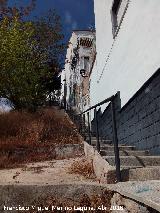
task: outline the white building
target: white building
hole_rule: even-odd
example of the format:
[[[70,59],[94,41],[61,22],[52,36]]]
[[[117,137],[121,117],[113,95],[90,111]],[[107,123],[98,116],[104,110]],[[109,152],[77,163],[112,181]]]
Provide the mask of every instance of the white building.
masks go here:
[[[95,104],[112,95],[119,91],[121,92],[122,107],[127,102],[146,81],[160,66],[160,29],[159,25],[160,21],[160,0],[94,0],[96,35],[96,47],[97,55],[95,64],[91,76],[91,105]]]
[[[69,42],[67,52],[64,71],[62,73],[62,93],[63,101],[65,98],[67,106],[77,110],[78,111],[82,111],[87,108],[90,104],[89,91],[89,80],[91,72],[93,66],[93,62],[95,57],[95,32],[88,30],[80,30],[76,31],[73,31],[72,35]]]

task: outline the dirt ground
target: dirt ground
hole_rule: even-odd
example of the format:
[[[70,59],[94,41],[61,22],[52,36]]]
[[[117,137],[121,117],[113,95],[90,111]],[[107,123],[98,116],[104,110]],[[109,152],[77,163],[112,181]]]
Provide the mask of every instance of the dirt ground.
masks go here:
[[[94,178],[90,179],[78,174],[70,173],[69,171],[72,164],[77,161],[80,161],[84,158],[71,158],[73,159],[56,160],[40,162],[27,164],[20,168],[13,169],[9,169],[1,170],[0,181],[0,185],[15,184],[33,185],[36,184],[61,184],[66,183],[64,184],[71,183],[78,183],[76,182],[83,183],[93,182],[97,183],[97,182]]]

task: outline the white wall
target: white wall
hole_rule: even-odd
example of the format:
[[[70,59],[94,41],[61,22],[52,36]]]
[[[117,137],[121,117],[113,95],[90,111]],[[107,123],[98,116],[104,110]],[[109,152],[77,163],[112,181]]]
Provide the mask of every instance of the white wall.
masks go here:
[[[97,83],[105,63],[105,61],[113,43],[111,16],[110,10],[113,0],[94,0],[95,6],[96,30],[97,61],[91,76],[91,103],[92,105],[112,95],[118,91],[122,92],[121,93],[122,105],[124,105],[145,82],[160,66],[160,0],[130,0],[130,3],[114,45],[110,58],[106,66],[103,74],[101,80]]]

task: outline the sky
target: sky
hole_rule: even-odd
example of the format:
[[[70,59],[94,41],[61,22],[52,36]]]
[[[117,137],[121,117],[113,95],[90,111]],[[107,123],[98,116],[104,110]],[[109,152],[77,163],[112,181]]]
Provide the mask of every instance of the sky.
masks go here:
[[[67,41],[71,35],[72,30],[77,29],[89,29],[90,27],[94,27],[94,22],[95,18],[94,17],[94,5],[93,0],[37,0],[36,6],[35,10],[31,13],[31,17],[38,16],[42,16],[50,9],[56,9],[56,10],[61,17],[63,26],[63,30],[65,35],[65,40]],[[30,2],[28,1],[30,0],[23,0],[19,1],[21,2],[25,5]],[[13,4],[17,1],[15,0],[9,0],[10,3]]]

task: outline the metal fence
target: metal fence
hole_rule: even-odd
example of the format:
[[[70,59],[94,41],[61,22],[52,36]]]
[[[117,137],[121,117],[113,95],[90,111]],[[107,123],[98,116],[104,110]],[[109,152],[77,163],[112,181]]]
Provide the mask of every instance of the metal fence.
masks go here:
[[[94,111],[94,118],[96,129],[96,147],[98,152],[100,152],[101,147],[99,133],[99,129],[97,113],[97,108],[105,104],[110,102],[111,106],[112,120],[113,138],[114,149],[115,157],[116,175],[118,183],[119,182],[121,181],[120,162],[119,151],[118,142],[117,131],[116,120],[115,105],[115,101],[116,95],[114,95],[97,104],[89,108],[83,112],[79,115],[81,121],[79,125],[79,129],[80,133],[84,135],[84,133],[86,138],[86,132],[88,136],[88,142],[91,146],[92,134],[91,129],[91,125],[90,116],[93,109]],[[87,129],[87,133],[86,131]]]

